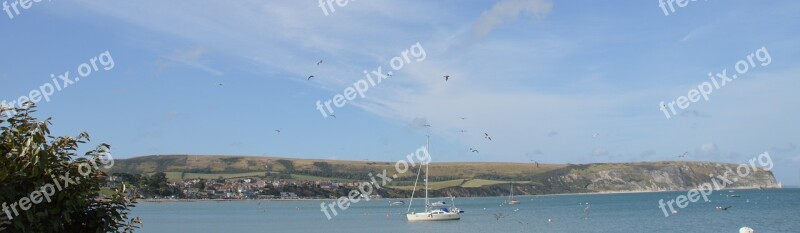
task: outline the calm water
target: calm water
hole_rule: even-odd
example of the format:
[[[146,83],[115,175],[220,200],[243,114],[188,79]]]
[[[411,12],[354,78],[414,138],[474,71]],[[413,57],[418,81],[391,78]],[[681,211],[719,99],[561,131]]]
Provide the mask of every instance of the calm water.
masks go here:
[[[329,221],[320,210],[320,201],[304,201],[288,202],[280,201],[157,203],[140,203],[132,212],[143,219],[145,226],[138,232],[376,232],[626,232],[738,232],[739,227],[748,226],[759,232],[800,232],[800,189],[777,190],[720,191],[713,192],[710,203],[696,202],[683,209],[676,215],[665,217],[658,207],[658,199],[669,200],[687,192],[628,194],[539,196],[519,196],[520,204],[512,207],[499,205],[504,198],[456,198],[456,205],[466,211],[460,221],[407,223],[403,214],[408,206],[389,207],[386,199],[354,204],[347,210],[338,210],[340,214]],[[715,211],[716,205],[733,207],[726,211]],[[584,213],[586,201],[591,205],[588,215]],[[502,213],[508,216],[497,220],[494,213]],[[725,194],[737,194],[740,198],[727,198]]]

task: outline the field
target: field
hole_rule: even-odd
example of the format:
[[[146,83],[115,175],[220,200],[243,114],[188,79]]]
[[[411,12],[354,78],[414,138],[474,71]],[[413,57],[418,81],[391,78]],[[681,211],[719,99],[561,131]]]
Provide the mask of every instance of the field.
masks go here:
[[[437,190],[449,187],[477,188],[480,187],[499,184],[510,184],[512,181],[489,180],[483,179],[458,179],[454,180],[443,181],[433,182],[429,182],[429,190]],[[403,190],[412,190],[414,186],[390,186],[390,188],[398,189]],[[530,181],[513,181],[515,184],[519,184],[530,183]],[[424,187],[424,183],[418,183],[419,189]]]

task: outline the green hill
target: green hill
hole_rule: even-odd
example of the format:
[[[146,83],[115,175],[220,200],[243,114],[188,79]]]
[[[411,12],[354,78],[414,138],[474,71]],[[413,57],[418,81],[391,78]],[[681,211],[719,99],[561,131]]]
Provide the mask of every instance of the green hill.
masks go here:
[[[511,182],[515,183],[516,192],[520,194],[540,194],[565,193],[686,190],[710,181],[708,174],[723,175],[727,168],[735,169],[736,164],[723,164],[708,162],[693,162],[672,161],[666,162],[610,163],[584,164],[541,164],[523,163],[455,162],[431,163],[430,175],[430,188],[441,195],[471,196],[480,195],[501,195],[507,193]],[[395,177],[389,185],[390,189],[400,193],[412,189],[417,167],[413,167],[404,173],[397,173],[393,162],[353,161],[240,156],[192,155],[155,155],[118,160],[110,171],[135,174],[161,172],[167,173],[169,179],[174,181],[193,178],[278,177],[283,179],[306,180],[331,180],[339,182],[367,182],[371,180],[370,174],[381,174],[385,169],[388,177]],[[779,187],[771,172],[760,170],[740,179],[730,187],[737,188]]]

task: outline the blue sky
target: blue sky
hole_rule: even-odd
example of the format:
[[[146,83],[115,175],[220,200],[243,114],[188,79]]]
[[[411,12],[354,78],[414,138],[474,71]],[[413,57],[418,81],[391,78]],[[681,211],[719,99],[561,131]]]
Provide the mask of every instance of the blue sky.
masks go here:
[[[110,70],[97,72],[40,103],[40,117],[52,116],[56,135],[74,135],[83,130],[92,134],[93,143],[108,142],[116,159],[155,154],[217,154],[397,161],[423,144],[426,133],[432,135],[434,161],[498,161],[568,163],[693,160],[741,163],[767,150],[773,159],[777,178],[785,184],[800,184],[800,145],[798,98],[800,1],[696,1],[665,16],[657,0],[627,2],[516,0],[484,1],[352,1],[326,16],[316,1],[41,1],[11,19],[1,13],[0,98],[11,101],[50,81],[50,74],[75,73],[78,66],[108,50],[116,65]],[[747,73],[669,119],[658,109],[660,101],[672,101],[708,80],[707,73],[734,69],[734,64],[764,46],[772,61],[766,66],[754,66]],[[362,71],[389,67],[390,60],[418,42],[427,54],[423,61],[411,62],[358,98],[335,110],[336,118],[323,118],[314,103],[332,98],[364,77]],[[485,140],[482,133],[490,133],[492,141]],[[469,148],[479,149],[480,154],[470,153]],[[446,83],[441,76],[452,76]],[[688,151],[688,158],[677,158]]]

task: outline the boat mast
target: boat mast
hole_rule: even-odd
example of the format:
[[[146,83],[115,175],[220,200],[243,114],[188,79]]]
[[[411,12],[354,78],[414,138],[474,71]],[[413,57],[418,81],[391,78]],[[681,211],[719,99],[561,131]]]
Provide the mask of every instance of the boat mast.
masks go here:
[[[429,204],[428,193],[428,180],[429,164],[429,160],[428,163],[425,164],[426,169],[425,184],[425,197],[426,209],[426,213],[429,209],[430,203]],[[429,140],[430,136],[428,134],[427,136],[426,145],[426,149],[430,154],[429,145]]]
[[[508,200],[513,200],[513,188],[514,190],[513,181],[511,184],[511,188],[510,199]]]

